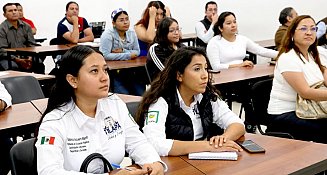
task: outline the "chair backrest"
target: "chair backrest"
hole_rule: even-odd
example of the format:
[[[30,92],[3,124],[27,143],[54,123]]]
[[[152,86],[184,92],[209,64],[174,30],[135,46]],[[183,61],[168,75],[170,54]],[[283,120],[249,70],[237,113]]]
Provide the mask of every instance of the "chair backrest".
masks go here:
[[[94,36],[94,38],[100,38],[101,36],[101,35],[105,29],[106,22],[104,21],[100,22],[91,22],[89,23],[92,28],[92,32]]]
[[[14,145],[10,151],[10,156],[12,167],[11,174],[14,175],[27,175],[25,174],[32,175],[37,175],[36,156],[36,149],[34,144],[35,142],[35,138],[31,138],[31,139],[21,141]]]
[[[16,77],[10,77],[2,79],[1,80],[1,81],[4,85],[9,93],[12,97],[12,103],[15,104],[19,103],[28,102],[32,100],[43,98],[45,98],[44,94],[38,81],[35,77],[31,76],[18,76]]]
[[[136,117],[136,113],[139,106],[140,102],[136,101],[137,102],[130,102],[126,103],[128,109],[130,113],[133,117],[134,119]]]
[[[262,130],[261,125],[269,126],[270,121],[269,121],[267,109],[268,109],[268,105],[270,98],[270,91],[271,93],[273,79],[271,78],[269,79],[261,80],[252,85],[251,92],[251,102],[253,110],[253,116],[255,119],[256,125],[258,129],[261,134],[280,137],[287,138],[293,138],[293,136],[288,133],[278,132],[265,132]]]
[[[255,121],[258,124],[268,125],[267,117],[268,115],[267,111],[268,105],[270,98],[270,94],[272,87],[272,79],[265,79],[267,80],[262,80],[255,83],[251,88],[251,100],[254,113]]]

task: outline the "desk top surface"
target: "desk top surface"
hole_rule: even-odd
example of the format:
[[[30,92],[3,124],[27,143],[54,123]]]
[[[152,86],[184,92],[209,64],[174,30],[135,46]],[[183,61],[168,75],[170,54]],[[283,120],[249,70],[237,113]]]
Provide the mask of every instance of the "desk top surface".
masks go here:
[[[243,67],[239,67],[222,70],[221,71],[220,73],[214,73],[212,74],[213,84],[221,84],[234,82],[239,81],[246,80],[254,78],[269,76],[273,76],[274,68],[274,66],[272,66],[264,64],[265,65],[253,65],[255,66],[251,68]]]
[[[34,53],[51,52],[61,51],[65,51],[73,47],[73,46],[77,46],[74,44],[67,44],[63,45],[58,45],[42,46],[28,47],[16,48],[4,49],[8,52],[21,52]]]
[[[256,43],[263,47],[268,48],[275,47],[275,43],[274,39],[269,39],[265,40],[255,41]]]
[[[109,66],[109,69],[112,70],[128,68],[137,67],[141,67],[145,65],[147,60],[147,58],[146,56],[143,56],[139,57],[135,58],[137,59],[127,60],[121,60],[113,61],[109,60],[111,61],[106,61],[108,66]]]
[[[0,118],[0,130],[22,126],[38,122],[41,116],[41,113],[29,102],[24,103],[16,104],[10,107],[1,113]]]
[[[264,154],[252,154],[245,152],[240,153],[239,159],[235,161],[207,160],[190,160],[185,156],[180,156],[186,161],[198,169],[206,174],[238,174],[243,175],[262,174],[269,175],[297,173],[300,174],[315,174],[327,168],[327,145],[317,143],[288,139],[266,136],[255,134],[246,134],[244,139],[250,139],[267,150]]]
[[[22,76],[32,76],[39,80],[52,79],[56,77],[53,75],[38,74],[34,73],[24,72],[8,70],[9,71],[0,71],[0,79],[9,77]]]

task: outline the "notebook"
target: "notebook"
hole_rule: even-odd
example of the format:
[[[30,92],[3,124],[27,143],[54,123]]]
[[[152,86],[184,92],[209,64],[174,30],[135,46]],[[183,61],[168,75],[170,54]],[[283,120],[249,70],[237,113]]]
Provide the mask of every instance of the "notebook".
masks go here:
[[[189,153],[188,158],[191,159],[209,159],[226,160],[237,160],[238,158],[238,154],[235,152],[199,152],[195,153]]]

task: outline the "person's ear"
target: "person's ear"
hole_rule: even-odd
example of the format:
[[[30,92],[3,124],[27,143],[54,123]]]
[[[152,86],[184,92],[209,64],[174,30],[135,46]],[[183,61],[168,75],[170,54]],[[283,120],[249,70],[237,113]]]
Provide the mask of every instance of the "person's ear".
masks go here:
[[[292,17],[288,16],[286,17],[288,22],[291,22],[292,21]]]
[[[78,83],[77,82],[77,77],[72,76],[74,75],[68,74],[66,76],[67,83],[68,82],[74,89],[77,88]]]
[[[116,22],[112,21],[112,25],[115,29],[115,23]]]
[[[177,76],[176,79],[180,82],[182,82],[182,74],[179,72],[177,72]]]

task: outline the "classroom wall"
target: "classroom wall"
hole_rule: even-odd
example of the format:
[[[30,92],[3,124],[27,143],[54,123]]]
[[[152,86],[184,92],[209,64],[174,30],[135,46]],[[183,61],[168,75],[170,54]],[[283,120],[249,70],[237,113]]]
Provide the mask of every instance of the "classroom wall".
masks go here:
[[[314,2],[306,0],[243,0],[217,0],[218,6],[218,13],[225,11],[231,11],[235,13],[237,18],[239,33],[249,37],[254,40],[261,40],[273,38],[275,32],[279,25],[278,20],[279,13],[285,6],[291,6],[295,8],[299,14],[309,14],[317,20],[326,16],[321,7],[327,6],[327,0],[315,0]],[[48,41],[44,43],[46,45],[52,37],[56,37],[56,31],[57,23],[64,17],[65,11],[65,6],[68,0],[45,1],[43,0],[16,0],[24,6],[25,17],[32,20],[38,29],[36,38],[47,37]],[[132,27],[140,17],[149,0],[94,0],[91,5],[90,0],[76,0],[80,7],[80,15],[86,18],[88,22],[97,21],[107,21],[107,26],[111,26],[110,13],[116,8],[121,7],[127,10],[130,16]],[[173,17],[177,19],[181,27],[183,33],[194,33],[194,27],[195,23],[204,17],[204,6],[207,1],[197,0],[161,0],[170,7]],[[5,3],[14,1],[1,0],[0,6],[2,7]],[[1,14],[0,21],[5,19]]]

